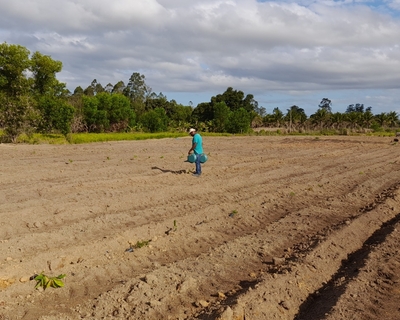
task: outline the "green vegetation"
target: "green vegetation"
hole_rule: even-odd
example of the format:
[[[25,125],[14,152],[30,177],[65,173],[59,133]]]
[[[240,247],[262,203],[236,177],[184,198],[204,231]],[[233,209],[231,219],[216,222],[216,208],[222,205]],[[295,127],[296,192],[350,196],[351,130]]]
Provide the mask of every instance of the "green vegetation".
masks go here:
[[[177,223],[175,219],[173,222],[173,227],[168,229],[165,233],[167,235],[168,235],[172,232],[176,232],[177,230]]]
[[[160,93],[156,94],[146,83],[145,76],[134,71],[126,84],[122,81],[103,86],[95,79],[84,89],[79,86],[72,92],[67,89],[65,84],[58,81],[55,75],[62,71],[62,63],[38,52],[31,53],[24,46],[1,43],[0,51],[0,142],[47,143],[81,143],[122,140],[152,139],[185,136],[189,127],[194,127],[204,135],[283,135],[352,135],[357,134],[387,136],[393,136],[399,128],[399,116],[395,111],[373,115],[371,106],[364,108],[364,104],[350,104],[344,113],[332,112],[332,101],[324,97],[317,106],[316,112],[307,117],[303,108],[293,105],[285,111],[275,108],[269,114],[264,107],[259,106],[253,95],[229,87],[222,93],[210,98],[210,102],[203,102],[194,107],[190,101],[188,105],[182,105]],[[257,131],[261,127],[266,129]]]
[[[47,289],[48,287],[59,288],[64,286],[64,283],[62,279],[66,277],[66,275],[64,274],[60,274],[59,276],[55,277],[49,277],[42,273],[40,274],[35,276],[34,278],[37,282],[35,288],[43,287],[43,289]]]
[[[148,246],[151,241],[152,240],[147,240],[143,241],[137,241],[135,245],[131,246],[134,248],[141,248],[147,246]]]
[[[87,143],[96,142],[119,141],[128,140],[142,140],[153,139],[172,138],[176,138],[188,135],[185,133],[171,133],[167,132],[153,133],[141,133],[133,132],[131,133],[101,133],[97,134],[93,133],[86,133],[70,134],[69,142],[75,144]]]

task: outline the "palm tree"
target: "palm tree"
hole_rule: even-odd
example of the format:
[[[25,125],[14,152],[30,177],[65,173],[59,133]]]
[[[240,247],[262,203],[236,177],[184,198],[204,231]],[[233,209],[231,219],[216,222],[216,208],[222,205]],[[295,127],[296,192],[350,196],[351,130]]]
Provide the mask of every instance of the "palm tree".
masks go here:
[[[359,123],[359,119],[361,118],[361,113],[357,112],[349,112],[351,113],[346,113],[346,120],[349,122],[352,129],[355,129],[358,123]]]
[[[319,126],[321,131],[323,129],[324,125],[326,125],[329,120],[331,116],[330,112],[325,108],[321,108],[317,110],[318,111],[309,117],[312,119],[312,123],[320,125]]]
[[[387,124],[389,120],[388,115],[387,113],[383,112],[377,115],[375,115],[375,119],[380,126],[383,127]]]
[[[334,129],[338,129],[344,125],[345,119],[345,114],[338,112],[334,113],[333,113],[330,118],[332,127]]]
[[[282,112],[279,108],[274,108],[270,118],[272,123],[275,125],[273,126],[281,127],[281,126],[284,122],[284,116]]]
[[[368,110],[362,114],[362,125],[366,128],[370,128],[371,124],[372,125],[374,118],[374,116],[370,110]]]
[[[394,111],[390,111],[392,112],[387,113],[387,122],[390,127],[396,127],[399,121],[398,114]]]
[[[289,122],[289,131],[291,131],[293,126],[295,127],[298,126],[302,125],[307,119],[304,109],[297,107],[299,106],[294,105],[287,110],[288,111],[285,117],[285,121]]]

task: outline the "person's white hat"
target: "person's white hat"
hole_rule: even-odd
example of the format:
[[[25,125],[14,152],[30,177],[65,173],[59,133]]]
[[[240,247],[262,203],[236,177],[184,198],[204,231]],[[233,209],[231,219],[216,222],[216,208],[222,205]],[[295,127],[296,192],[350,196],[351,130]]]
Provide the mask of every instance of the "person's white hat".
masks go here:
[[[190,128],[189,130],[189,134],[190,133],[197,131],[193,128]]]

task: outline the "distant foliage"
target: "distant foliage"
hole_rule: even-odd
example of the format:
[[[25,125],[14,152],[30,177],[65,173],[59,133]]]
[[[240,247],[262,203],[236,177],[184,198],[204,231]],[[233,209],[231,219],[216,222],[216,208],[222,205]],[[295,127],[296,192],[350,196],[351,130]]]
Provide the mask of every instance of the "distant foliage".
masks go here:
[[[56,73],[61,71],[62,63],[42,54],[38,52],[33,53],[31,57],[28,49],[18,45],[10,45],[3,42],[0,46],[0,125],[4,130],[3,140],[11,142],[16,142],[19,135],[25,133],[29,135],[37,131],[45,131],[49,132],[56,131],[67,135],[70,131],[70,125],[73,118],[74,108],[67,103],[65,85],[59,82],[56,78]]]
[[[97,133],[116,132],[160,132],[164,131],[186,132],[190,126],[204,132],[233,133],[247,133],[253,128],[267,127],[278,128],[275,132],[287,132],[292,134],[310,131],[318,131],[325,134],[337,132],[339,134],[370,130],[392,131],[399,127],[399,116],[395,111],[373,115],[372,108],[359,103],[349,105],[344,113],[332,112],[333,102],[327,98],[323,98],[317,106],[317,111],[308,117],[301,107],[293,105],[284,112],[275,107],[270,113],[255,100],[253,95],[228,87],[224,92],[211,97],[209,102],[201,102],[194,108],[191,101],[186,105],[179,104],[174,100],[168,100],[164,94],[153,92],[146,82],[145,76],[134,71],[126,83],[120,81],[115,84],[109,83],[104,86],[95,79],[86,87],[78,86],[72,93],[67,89],[65,84],[58,81],[56,76],[62,69],[62,63],[38,52],[31,53],[24,46],[1,43],[0,48],[0,126],[2,141],[13,142],[24,132],[30,139],[34,133],[60,133],[66,136],[70,133],[89,132]]]

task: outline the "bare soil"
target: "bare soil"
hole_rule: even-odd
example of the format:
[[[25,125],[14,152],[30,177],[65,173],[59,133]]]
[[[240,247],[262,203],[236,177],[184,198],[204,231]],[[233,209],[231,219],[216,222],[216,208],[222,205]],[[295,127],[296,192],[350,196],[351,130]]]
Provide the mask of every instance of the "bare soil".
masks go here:
[[[264,137],[204,137],[204,147],[209,159],[203,166],[203,175],[199,178],[191,176],[195,164],[185,162],[191,138],[70,145],[0,145],[0,319],[221,319],[225,320],[276,319],[400,319],[400,146],[389,137]],[[42,272],[50,276],[66,275],[64,288],[35,289],[36,281],[29,279]]]

